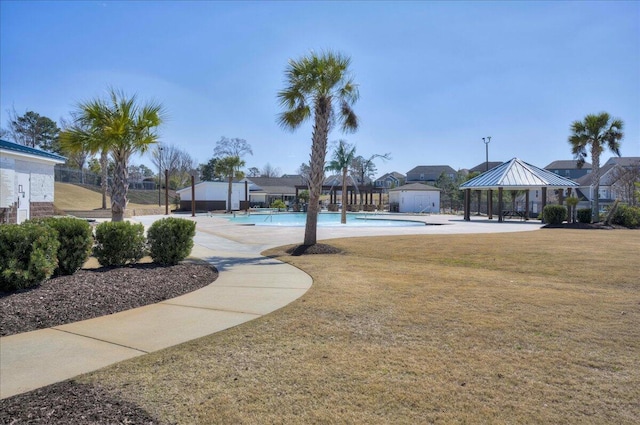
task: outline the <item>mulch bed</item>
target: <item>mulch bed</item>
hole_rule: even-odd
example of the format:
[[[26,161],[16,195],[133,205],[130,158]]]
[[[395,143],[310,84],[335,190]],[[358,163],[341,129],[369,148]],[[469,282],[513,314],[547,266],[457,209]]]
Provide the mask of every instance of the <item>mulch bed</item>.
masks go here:
[[[549,224],[542,227],[544,228],[551,228],[574,229],[602,229],[609,230],[617,228],[624,228],[620,226],[610,225],[606,225],[602,222],[596,223],[581,223],[577,222],[575,223]]]
[[[165,267],[152,264],[140,264],[117,268],[104,268],[81,270],[70,276],[63,276],[48,280],[36,288],[10,293],[0,293],[0,336],[6,336],[18,333],[51,327],[73,322],[111,314],[129,309],[159,302],[202,288],[215,280],[218,274],[216,269],[205,263],[182,263],[177,265]]]
[[[110,314],[176,297],[203,287],[215,281],[219,272],[207,263],[182,263],[174,266],[164,267],[153,264],[141,264],[119,268],[105,268],[82,270],[71,276],[58,277],[47,281],[35,288],[12,293],[0,293],[0,335],[5,336],[92,318]],[[0,424],[156,424],[160,423],[143,410],[101,387],[77,383],[73,379],[0,400]]]

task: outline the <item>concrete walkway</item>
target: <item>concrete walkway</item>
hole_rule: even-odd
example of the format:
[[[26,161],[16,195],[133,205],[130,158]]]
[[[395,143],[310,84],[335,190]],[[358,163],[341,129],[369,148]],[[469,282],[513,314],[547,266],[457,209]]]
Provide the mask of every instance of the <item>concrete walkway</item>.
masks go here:
[[[180,216],[197,222],[192,257],[203,259],[214,265],[220,272],[218,279],[210,285],[194,292],[156,304],[138,308],[111,315],[41,330],[0,338],[0,398],[5,398],[93,371],[123,360],[129,359],[217,332],[259,317],[285,306],[301,296],[311,287],[312,281],[307,274],[289,265],[260,256],[260,252],[270,247],[303,242],[304,228],[260,226],[241,226],[230,224],[226,218],[200,215],[195,217]],[[383,235],[481,233],[525,231],[540,229],[540,222],[509,221],[501,223],[479,218],[468,223],[457,217],[443,215],[425,216],[410,217],[435,225],[419,227],[318,227],[318,241],[333,238]],[[135,219],[147,226],[164,216],[142,216]]]

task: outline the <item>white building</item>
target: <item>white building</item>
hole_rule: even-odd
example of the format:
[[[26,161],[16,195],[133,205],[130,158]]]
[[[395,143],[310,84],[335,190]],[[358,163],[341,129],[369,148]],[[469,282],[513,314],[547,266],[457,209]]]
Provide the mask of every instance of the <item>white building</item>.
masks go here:
[[[205,181],[195,184],[195,207],[196,211],[203,211],[226,210],[227,206],[229,182],[215,182]],[[245,200],[245,194],[246,188],[245,183],[232,183],[231,204],[231,210],[240,210],[240,202]],[[191,210],[192,200],[192,187],[190,186],[176,191],[180,198],[180,210]]]
[[[0,223],[20,223],[31,218],[46,216],[54,215],[54,165],[65,163],[65,158],[58,155],[0,139]]]
[[[389,203],[391,211],[403,213],[439,213],[440,207],[440,189],[420,183],[413,183],[394,188],[389,190]]]

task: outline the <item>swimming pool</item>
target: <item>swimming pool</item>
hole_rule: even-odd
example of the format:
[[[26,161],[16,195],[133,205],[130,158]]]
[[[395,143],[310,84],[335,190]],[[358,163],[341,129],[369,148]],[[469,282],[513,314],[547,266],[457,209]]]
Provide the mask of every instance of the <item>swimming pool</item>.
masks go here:
[[[247,225],[266,226],[305,226],[306,222],[306,213],[292,213],[283,212],[270,214],[264,213],[245,215],[237,215],[229,219],[232,223]],[[346,226],[362,226],[388,227],[425,226],[426,224],[420,221],[387,219],[383,215],[375,214],[347,213],[347,221]],[[323,212],[318,214],[318,226],[345,226],[340,223],[341,217],[341,213],[335,213]]]

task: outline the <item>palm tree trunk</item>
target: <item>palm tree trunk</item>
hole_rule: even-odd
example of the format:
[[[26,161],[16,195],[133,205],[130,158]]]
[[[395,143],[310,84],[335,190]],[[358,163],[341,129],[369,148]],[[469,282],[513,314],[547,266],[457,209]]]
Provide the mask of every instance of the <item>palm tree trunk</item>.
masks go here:
[[[600,154],[602,150],[600,144],[594,141],[592,144],[591,154],[592,162],[592,180],[594,188],[593,199],[592,223],[599,222],[599,195],[600,165]]]
[[[114,155],[115,168],[114,177],[114,182],[111,199],[112,221],[116,222],[124,220],[125,211],[127,203],[128,181],[127,158],[123,155]]]
[[[343,168],[342,179],[342,201],[341,220],[341,224],[346,224],[346,216],[347,194],[347,184],[346,180],[347,176],[347,167]]]
[[[304,240],[303,244],[308,246],[317,244],[317,224],[319,209],[319,200],[324,178],[324,169],[327,146],[330,112],[330,99],[320,98],[316,101],[315,112],[315,120],[312,138],[312,149],[310,161],[310,178],[309,203],[305,228]]]
[[[101,176],[102,174],[101,181],[102,205],[102,209],[105,210],[107,209],[106,197],[108,186],[108,153],[106,149],[103,149],[100,156]]]

